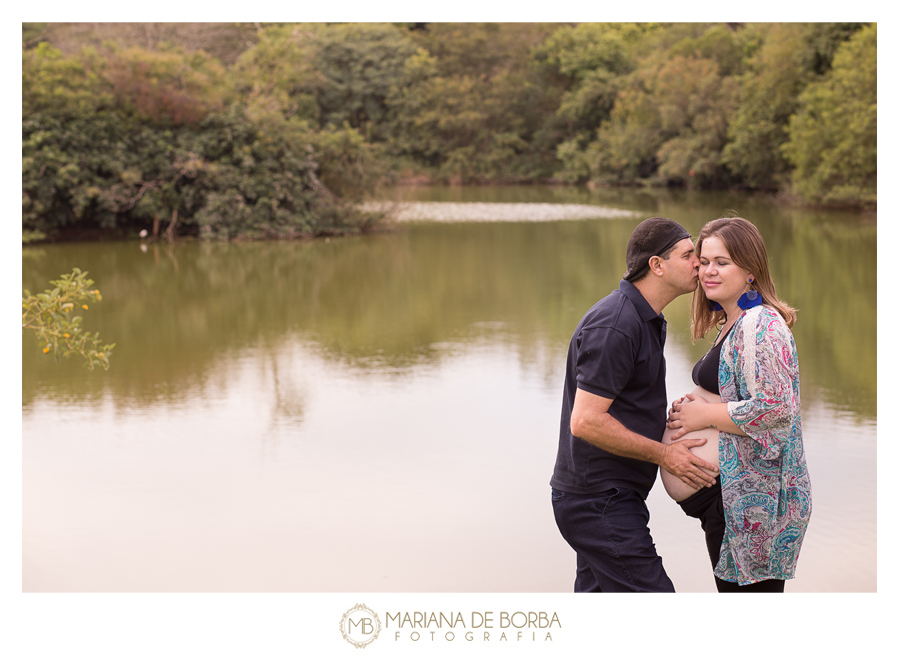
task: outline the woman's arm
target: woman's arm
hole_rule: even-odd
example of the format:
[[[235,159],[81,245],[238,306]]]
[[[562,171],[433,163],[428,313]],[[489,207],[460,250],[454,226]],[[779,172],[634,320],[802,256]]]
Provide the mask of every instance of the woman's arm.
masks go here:
[[[736,328],[730,349],[722,354],[724,373],[720,378],[723,383],[723,398],[730,400],[726,403],[728,414],[734,423],[767,451],[761,458],[775,458],[780,452],[783,440],[790,432],[791,427],[799,415],[799,375],[796,351],[791,332],[778,313],[762,306],[760,311],[743,319],[742,326]]]
[[[744,431],[733,421],[728,412],[728,403],[709,403],[703,397],[687,394],[680,400],[674,402],[667,420],[667,428],[678,430],[672,436],[672,440],[676,440],[692,431],[709,428],[740,435],[746,435]]]
[[[796,389],[796,380],[798,376],[796,353],[790,331],[780,317],[769,311],[742,318],[743,322],[735,328],[722,352],[724,376],[719,379],[726,382],[722,392],[724,397],[737,399],[719,404],[709,403],[701,397],[689,394],[674,402],[667,421],[667,428],[679,430],[671,437],[675,440],[691,431],[708,428],[753,438],[766,448],[778,446],[780,433],[790,427],[799,404]]]

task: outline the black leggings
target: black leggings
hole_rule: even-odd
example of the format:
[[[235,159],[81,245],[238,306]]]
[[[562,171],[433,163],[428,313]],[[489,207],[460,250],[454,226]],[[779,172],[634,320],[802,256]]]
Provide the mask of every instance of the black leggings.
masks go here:
[[[718,476],[713,487],[705,487],[688,498],[678,503],[688,516],[699,519],[705,535],[708,553],[714,570],[718,562],[725,529],[725,519],[722,499],[720,478]],[[776,579],[766,580],[747,585],[740,586],[735,582],[725,581],[714,576],[718,592],[784,592],[785,581]]]

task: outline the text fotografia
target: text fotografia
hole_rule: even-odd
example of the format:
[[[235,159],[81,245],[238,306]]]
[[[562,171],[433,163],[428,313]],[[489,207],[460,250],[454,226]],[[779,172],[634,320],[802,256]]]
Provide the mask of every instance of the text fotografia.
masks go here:
[[[503,611],[498,614],[494,612],[472,612],[467,618],[463,613],[407,612],[386,613],[385,630],[393,630],[394,640],[407,639],[413,641],[452,641],[456,640],[469,641],[552,641],[551,630],[561,628],[561,624],[556,613],[519,611],[510,613]]]

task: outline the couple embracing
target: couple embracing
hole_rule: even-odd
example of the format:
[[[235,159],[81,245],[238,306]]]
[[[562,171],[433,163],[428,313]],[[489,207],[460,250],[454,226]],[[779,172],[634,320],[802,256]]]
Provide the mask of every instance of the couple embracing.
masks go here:
[[[646,499],[659,471],[666,491],[689,516],[700,519],[718,592],[783,592],[785,581],[792,578],[810,515],[810,483],[802,444],[797,353],[791,332],[797,312],[776,296],[763,240],[755,225],[743,218],[722,218],[706,223],[695,243],[683,227],[670,219],[654,217],[639,223],[629,239],[626,256],[627,271],[618,288],[592,307],[579,322],[569,346],[557,459],[551,483],[554,514],[561,534],[577,553],[575,592],[675,592],[651,537]],[[692,292],[691,333],[694,341],[719,328],[712,348],[693,368],[694,389],[668,405],[663,351],[667,325],[661,311],[676,297]]]

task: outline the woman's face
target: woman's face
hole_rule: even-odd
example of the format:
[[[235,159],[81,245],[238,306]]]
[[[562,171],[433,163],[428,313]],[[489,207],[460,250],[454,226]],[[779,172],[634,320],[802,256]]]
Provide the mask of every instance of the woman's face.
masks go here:
[[[715,301],[724,307],[734,306],[741,295],[749,289],[750,272],[740,267],[733,262],[722,240],[714,235],[704,239],[701,245],[699,276],[700,282],[708,299]]]

